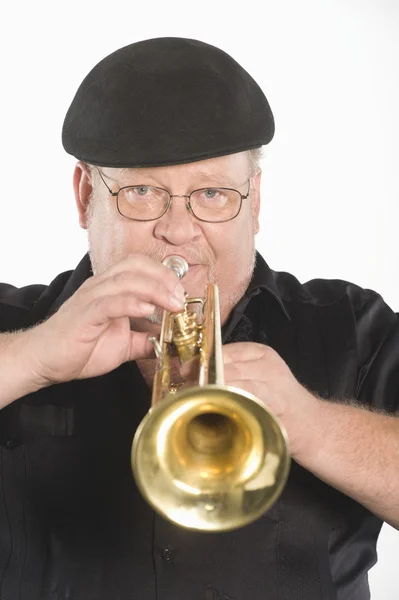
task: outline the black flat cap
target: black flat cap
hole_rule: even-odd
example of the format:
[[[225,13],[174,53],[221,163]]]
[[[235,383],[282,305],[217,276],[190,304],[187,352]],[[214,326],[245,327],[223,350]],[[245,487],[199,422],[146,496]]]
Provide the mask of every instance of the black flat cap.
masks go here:
[[[259,147],[270,142],[274,133],[274,119],[265,95],[251,76],[227,53],[211,45],[192,39],[165,37],[137,42],[115,51],[98,63],[85,78],[79,88],[66,115],[61,139],[66,152],[85,162],[108,167],[143,167],[181,164],[238,152]]]

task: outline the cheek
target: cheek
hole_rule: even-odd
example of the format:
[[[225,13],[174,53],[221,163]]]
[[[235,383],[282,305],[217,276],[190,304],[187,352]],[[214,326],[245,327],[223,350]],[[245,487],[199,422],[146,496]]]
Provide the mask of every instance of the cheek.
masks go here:
[[[88,233],[90,253],[92,259],[92,263],[96,273],[104,272],[108,268],[127,257],[129,254],[140,253],[148,254],[153,242],[153,225],[145,223],[139,223],[125,219],[116,211],[115,207],[104,206],[94,207],[88,226]]]
[[[243,257],[243,258],[252,251],[255,233],[255,221],[251,214],[245,214],[241,220],[236,219],[230,222],[223,233],[216,231],[214,233],[214,238],[218,247],[220,254],[225,255]]]
[[[89,245],[93,266],[97,273],[102,272],[123,257],[127,239],[126,230],[126,226],[121,217],[117,214],[113,214],[108,207],[96,206],[93,209],[88,222],[88,235]]]
[[[255,225],[254,220],[249,218],[236,223],[231,222],[231,226],[227,228],[222,234],[216,231],[214,237],[215,243],[214,248],[219,279],[224,281],[231,287],[246,278],[253,266]]]

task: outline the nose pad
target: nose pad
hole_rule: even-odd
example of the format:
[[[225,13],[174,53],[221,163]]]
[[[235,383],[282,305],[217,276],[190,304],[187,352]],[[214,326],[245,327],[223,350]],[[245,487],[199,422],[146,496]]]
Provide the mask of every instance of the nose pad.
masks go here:
[[[191,205],[188,198],[187,198],[185,203],[187,211],[195,218],[195,216],[192,210]]]

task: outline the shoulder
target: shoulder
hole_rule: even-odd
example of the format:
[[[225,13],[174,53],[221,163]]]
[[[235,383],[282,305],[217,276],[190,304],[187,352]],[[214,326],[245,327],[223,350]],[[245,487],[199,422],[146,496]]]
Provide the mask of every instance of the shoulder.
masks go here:
[[[294,310],[296,305],[305,305],[317,307],[326,307],[343,302],[356,313],[360,311],[370,303],[381,301],[381,296],[373,290],[361,287],[355,283],[341,279],[316,278],[303,282],[291,273],[271,269],[261,255],[257,253],[256,267],[249,291],[259,288],[265,288],[274,295],[288,315]]]
[[[376,357],[388,364],[392,363],[392,371],[398,372],[399,314],[392,309],[378,292],[341,279],[315,279],[302,283],[291,274],[283,272],[273,272],[276,289],[286,310],[297,324],[308,313],[304,307],[310,307],[318,318],[319,326],[322,322],[323,331],[328,331],[335,344],[338,339],[353,338],[359,364],[364,366],[373,363],[377,364]]]
[[[31,318],[37,306],[47,305],[51,300],[56,298],[62,290],[71,275],[72,271],[67,271],[58,275],[49,285],[39,284],[35,284],[21,287],[17,287],[6,283],[0,283],[0,331],[8,331],[27,327],[33,324],[37,319]]]
[[[271,270],[268,287],[279,301],[286,313],[293,320],[301,319],[312,310],[321,318],[332,320],[340,327],[354,327],[360,347],[366,345],[365,340],[371,340],[379,346],[391,330],[398,328],[399,324],[398,314],[388,305],[377,291],[368,288],[364,288],[352,282],[340,279],[327,279],[317,278],[301,283],[293,274]]]
[[[355,313],[360,313],[368,306],[377,303],[384,303],[380,294],[372,289],[364,288],[352,282],[340,279],[331,279],[317,278],[304,282],[300,282],[292,273],[272,271],[272,276],[274,280],[276,288],[280,297],[283,302],[288,304],[295,303],[300,303],[318,306],[329,306],[344,300],[350,305]]]
[[[74,270],[69,270],[59,274],[49,285],[32,285],[20,288],[7,284],[0,284],[0,331],[8,331],[30,327],[46,319],[59,309],[62,303],[75,293],[85,280],[93,275],[89,256],[87,253],[79,263]]]
[[[381,331],[385,331],[398,321],[398,316],[385,302],[380,293],[368,288],[364,288],[357,284],[343,279],[316,278],[303,282],[291,273],[271,269],[261,255],[258,252],[254,274],[248,290],[249,296],[259,293],[262,289],[268,291],[276,300],[288,318],[294,322],[305,317],[309,318],[312,313],[325,320],[333,319],[346,324],[345,327],[356,324],[367,324],[362,330],[367,330],[369,325],[374,326]]]
[[[29,310],[46,288],[47,286],[38,284],[36,285],[31,285],[19,288],[6,283],[0,283],[0,305],[3,310],[8,308],[11,309],[18,309],[24,311]]]

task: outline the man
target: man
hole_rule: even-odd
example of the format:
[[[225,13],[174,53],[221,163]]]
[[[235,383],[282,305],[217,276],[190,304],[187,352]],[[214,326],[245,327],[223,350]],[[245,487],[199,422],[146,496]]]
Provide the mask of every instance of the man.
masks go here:
[[[253,249],[260,207],[260,171],[256,164],[257,148],[272,141],[274,121],[264,94],[245,70],[223,51],[195,40],[163,38],[136,43],[116,51],[95,66],[82,83],[66,115],[63,132],[64,148],[79,159],[74,175],[74,187],[80,225],[88,230],[90,252],[74,271],[59,275],[50,286],[31,286],[19,290],[4,284],[0,289],[1,463],[0,544],[1,600],[199,599],[364,600],[369,597],[367,571],[375,563],[375,544],[383,520],[399,527],[399,422],[396,415],[399,397],[398,318],[376,293],[342,281],[315,280],[302,285],[290,274],[273,272]],[[289,480],[280,498],[264,516],[247,526],[228,533],[212,534],[181,529],[154,513],[139,494],[130,471],[130,444],[136,428],[148,410],[155,363],[148,337],[158,333],[161,310],[175,311],[182,307],[185,292],[201,296],[208,281],[216,281],[220,287],[226,382],[253,393],[275,413],[287,430],[293,460]],[[161,261],[176,254],[186,258],[190,271],[181,283]]]

